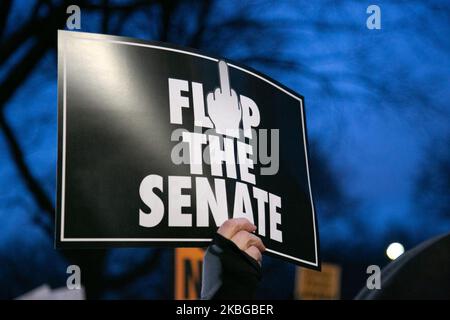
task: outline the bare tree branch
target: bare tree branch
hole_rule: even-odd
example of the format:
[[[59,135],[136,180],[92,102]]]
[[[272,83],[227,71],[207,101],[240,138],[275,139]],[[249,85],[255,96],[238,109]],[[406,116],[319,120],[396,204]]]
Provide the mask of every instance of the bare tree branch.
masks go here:
[[[7,24],[8,16],[11,6],[12,2],[10,1],[2,1],[0,4],[0,39],[1,39],[5,30],[6,24]]]
[[[41,209],[47,212],[54,212],[54,208],[53,205],[38,182],[34,177],[31,172],[28,166],[25,162],[23,153],[14,135],[12,130],[9,125],[5,119],[4,115],[0,112],[0,127],[5,137],[11,152],[12,157],[15,163],[31,194]]]
[[[165,42],[169,41],[169,37],[171,25],[171,19],[174,11],[176,7],[176,4],[172,1],[161,1],[160,3],[162,10],[161,19],[160,32],[159,36],[161,41]]]
[[[102,33],[107,34],[109,30],[110,15],[109,0],[102,0],[102,23],[101,30],[102,28]]]

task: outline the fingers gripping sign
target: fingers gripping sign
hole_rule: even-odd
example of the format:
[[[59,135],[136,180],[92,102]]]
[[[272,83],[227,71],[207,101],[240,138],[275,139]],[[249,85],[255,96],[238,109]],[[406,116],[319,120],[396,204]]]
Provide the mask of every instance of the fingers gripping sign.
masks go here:
[[[209,247],[204,256],[202,286],[202,299],[250,299],[254,298],[259,283],[262,277],[262,270],[261,266],[262,256],[265,247],[260,238],[255,235],[256,226],[245,218],[236,218],[227,220],[221,225],[213,239],[213,243]]]
[[[223,236],[224,237],[231,240],[232,237],[238,232],[242,230],[244,230],[248,232],[252,232],[256,230],[256,226],[251,223],[248,219],[242,218],[236,218],[234,219],[230,219],[225,221],[220,227],[217,232]]]
[[[216,132],[230,136],[239,137],[239,129],[242,116],[241,107],[237,94],[230,86],[230,82],[227,63],[224,61],[219,61],[219,73],[220,87],[215,89],[214,92],[210,92],[207,96],[207,102],[208,114],[216,129]]]
[[[234,218],[236,219],[231,219],[224,222],[217,232],[224,237],[230,240],[236,244],[239,248],[250,256],[254,259],[260,264],[262,260],[262,254],[266,249],[263,243],[260,238],[252,233],[256,230],[256,226],[251,223],[247,219],[243,218]]]

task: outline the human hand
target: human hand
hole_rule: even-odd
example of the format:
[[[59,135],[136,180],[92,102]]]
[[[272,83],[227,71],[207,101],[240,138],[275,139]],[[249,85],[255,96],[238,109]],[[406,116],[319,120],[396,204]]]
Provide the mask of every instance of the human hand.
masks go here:
[[[238,131],[242,115],[241,108],[236,92],[230,87],[230,83],[228,71],[228,67],[225,61],[219,61],[219,69],[220,87],[216,88],[214,92],[210,92],[207,96],[207,102],[208,114],[215,127],[217,133],[222,134],[226,134],[230,136],[236,136]]]
[[[256,226],[254,225],[248,220],[244,218],[237,218],[233,219],[230,219],[224,222],[218,230],[217,233],[226,238],[230,240],[235,244],[243,251],[258,262],[261,266],[262,258],[262,254],[266,249],[262,241],[259,237],[252,233],[256,230]]]

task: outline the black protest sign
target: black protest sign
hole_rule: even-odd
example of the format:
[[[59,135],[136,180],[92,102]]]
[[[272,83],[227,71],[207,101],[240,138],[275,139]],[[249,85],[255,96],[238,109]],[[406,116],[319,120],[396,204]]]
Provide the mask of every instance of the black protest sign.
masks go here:
[[[258,227],[256,233],[263,239],[268,253],[311,268],[319,268],[318,234],[310,184],[303,98],[269,78],[245,67],[183,48],[113,36],[60,31],[58,35],[58,206],[56,245],[61,248],[170,245],[175,246],[207,246],[214,232],[226,219],[244,216]]]

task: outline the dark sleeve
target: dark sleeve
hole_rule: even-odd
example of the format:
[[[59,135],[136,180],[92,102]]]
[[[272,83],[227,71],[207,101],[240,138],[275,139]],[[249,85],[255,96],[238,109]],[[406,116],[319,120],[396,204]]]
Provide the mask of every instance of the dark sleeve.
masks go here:
[[[215,234],[213,241],[206,251],[203,264],[202,282],[201,299],[252,299],[254,296],[261,277],[261,267],[257,261],[241,250],[231,241],[218,234]]]

